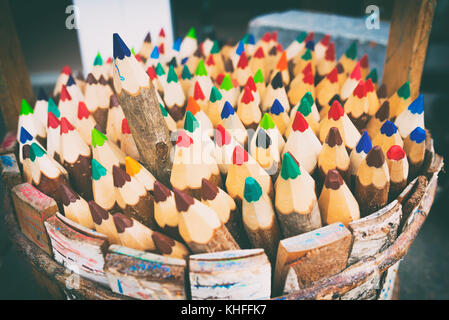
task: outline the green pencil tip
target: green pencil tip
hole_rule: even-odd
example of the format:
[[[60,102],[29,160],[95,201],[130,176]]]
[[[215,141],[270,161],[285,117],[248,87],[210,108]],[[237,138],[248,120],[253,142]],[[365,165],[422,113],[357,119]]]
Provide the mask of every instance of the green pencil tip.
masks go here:
[[[312,59],[312,55],[310,50],[308,49],[307,49],[304,54],[303,54],[301,58],[306,61],[308,61]]]
[[[306,32],[301,32],[296,39],[297,42],[300,43],[304,42],[305,38],[306,40],[307,34]]]
[[[181,78],[184,80],[193,78],[192,77],[192,75],[189,69],[186,64],[185,64],[182,71]]]
[[[57,118],[60,118],[60,113],[59,109],[56,104],[52,98],[49,98],[48,103],[48,112],[52,112]]]
[[[259,126],[265,130],[271,129],[275,128],[275,124],[271,116],[267,113],[265,113],[262,118],[259,124]]]
[[[108,140],[106,136],[101,132],[95,128],[93,128],[91,133],[92,141],[92,145],[94,148],[98,146],[103,146],[105,141]]]
[[[253,79],[254,79],[255,84],[256,83],[264,83],[264,79],[263,74],[261,69],[258,69],[255,74]]]
[[[410,86],[409,81],[407,81],[399,88],[397,92],[398,96],[404,99],[404,100],[409,98],[411,94],[410,90]]]
[[[131,53],[134,55],[135,55],[135,51],[133,46],[131,49]]]
[[[259,200],[261,198],[262,194],[262,189],[258,182],[253,178],[248,176],[245,180],[244,195],[245,200],[248,202],[255,202]]]
[[[233,84],[231,79],[229,75],[230,74],[226,74],[220,86],[220,90],[221,89],[228,91],[232,89],[233,89]]]
[[[202,58],[201,60],[199,60],[195,73],[195,75],[200,76],[207,76],[208,74]]]
[[[184,129],[192,133],[198,128],[199,128],[199,123],[198,121],[190,111],[188,110],[186,113],[185,121],[184,122]]]
[[[160,103],[159,102],[161,112],[164,117],[167,117],[168,114],[167,111],[164,106]]]
[[[214,40],[213,45],[210,52],[212,54],[216,54],[220,52],[220,49],[219,44],[217,40]]]
[[[285,180],[292,179],[296,179],[301,173],[298,165],[296,162],[289,153],[285,153],[283,157],[282,165],[281,170],[281,177]]]
[[[34,162],[36,158],[42,157],[45,153],[46,154],[45,150],[40,147],[37,143],[33,142],[30,147],[30,160]]]
[[[177,83],[178,81],[178,77],[174,69],[173,65],[170,65],[169,68],[167,79],[167,83],[173,82]]]
[[[103,61],[101,56],[100,53],[101,52],[98,52],[96,57],[95,58],[94,62],[94,66],[101,66],[103,65]]]
[[[367,74],[366,80],[371,79],[374,85],[375,84],[378,82],[378,76],[377,69],[375,68],[373,68],[368,75]]]
[[[352,60],[355,60],[357,56],[357,43],[354,41],[346,51],[345,53],[346,57]]]
[[[34,112],[33,108],[30,105],[25,99],[22,99],[21,104],[21,106],[20,115],[24,115],[33,114]]]
[[[303,97],[301,100],[297,110],[298,111],[305,117],[306,117],[311,113],[313,104],[314,102],[313,98],[310,92],[307,92]]]
[[[159,63],[158,63],[155,69],[155,71],[158,77],[166,74],[165,73],[165,72],[161,64]]]
[[[215,103],[216,101],[220,101],[222,99],[222,95],[218,89],[214,86],[212,86],[210,97],[210,102]]]
[[[187,37],[194,39],[196,39],[196,31],[194,27],[191,27],[186,36]]]
[[[94,180],[98,180],[102,177],[106,175],[106,170],[96,159],[92,159],[91,165],[92,167],[92,177]]]

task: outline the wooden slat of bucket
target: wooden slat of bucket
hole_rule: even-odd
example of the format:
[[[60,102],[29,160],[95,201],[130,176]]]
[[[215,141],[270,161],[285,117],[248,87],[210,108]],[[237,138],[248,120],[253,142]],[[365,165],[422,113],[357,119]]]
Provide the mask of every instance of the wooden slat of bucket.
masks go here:
[[[15,156],[12,152],[8,154],[0,155],[1,176],[6,185],[7,189],[10,190],[15,186],[22,183],[22,176]]]

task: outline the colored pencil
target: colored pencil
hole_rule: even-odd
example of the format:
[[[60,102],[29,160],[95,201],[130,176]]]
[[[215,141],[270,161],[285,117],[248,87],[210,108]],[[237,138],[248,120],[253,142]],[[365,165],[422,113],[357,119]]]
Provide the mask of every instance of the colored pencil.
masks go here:
[[[371,79],[376,91],[379,89],[378,86],[378,76],[377,69],[375,68],[373,68],[368,75],[367,75],[365,80]]]
[[[106,127],[107,115],[109,105],[109,101],[110,97],[106,93],[105,87],[107,84],[103,79],[102,83],[96,80],[92,73],[89,73],[86,80],[85,98],[85,102],[88,109],[96,121],[100,126],[104,128]]]
[[[344,142],[347,149],[352,150],[356,145],[360,138],[360,133],[345,113],[338,100],[334,100],[333,104],[329,110],[328,115],[321,120],[320,125],[319,137],[320,141],[324,142],[329,130],[333,127],[337,127],[342,137]]]
[[[168,72],[167,81],[164,88],[164,101],[168,111],[175,121],[177,122],[182,120],[185,110],[185,104],[186,98],[180,82],[179,81],[173,66],[171,65]]]
[[[137,221],[136,219],[130,218],[123,214],[119,213],[114,213],[113,218],[122,246],[142,251],[147,251],[154,252],[161,255],[174,258],[185,259],[189,253],[187,248],[181,243],[161,233],[154,231]]]
[[[369,120],[367,125],[366,130],[371,138],[373,138],[379,133],[382,126],[385,122],[385,121],[389,119],[390,111],[390,107],[389,101],[384,101],[380,108],[379,109],[373,117]]]
[[[190,111],[191,110],[187,110],[185,119],[184,124],[184,132],[195,141],[192,151],[195,155],[194,157],[201,154],[201,162],[214,161],[212,158],[215,147],[213,142],[208,134],[210,132],[214,133],[211,127],[207,130],[203,129],[202,125]],[[210,158],[206,158],[207,155]]]
[[[227,101],[232,105],[236,105],[238,100],[239,94],[240,94],[238,89],[234,87],[231,78],[229,74],[225,74],[224,77],[219,85],[220,85],[219,89],[222,95],[224,100]]]
[[[210,49],[210,53],[212,56],[214,60],[216,67],[216,73],[217,75],[221,73],[225,72],[224,65],[223,57],[220,51],[220,47],[218,41],[214,39],[212,48]]]
[[[404,151],[406,152],[409,164],[409,180],[414,179],[419,173],[421,168],[424,161],[426,150],[426,142],[425,144],[426,136],[426,131],[420,127],[416,127],[404,141]]]
[[[202,179],[201,196],[201,202],[213,209],[217,214],[219,218],[239,245],[242,247],[248,247],[249,245],[247,237],[243,227],[243,223],[242,216],[234,200],[224,191],[211,183],[207,179]]]
[[[199,121],[201,128],[201,134],[206,134],[210,136],[214,135],[213,134],[213,125],[211,121],[204,111],[202,109],[195,99],[193,97],[189,97],[187,104],[185,117],[184,120],[184,127],[187,115],[187,111],[188,111]]]
[[[335,67],[318,83],[315,89],[316,95],[316,100],[317,104],[321,107],[320,116],[322,118],[326,116],[328,111],[331,106],[329,103],[332,98],[340,92],[338,69]]]
[[[223,107],[221,114],[221,124],[225,129],[229,131],[234,138],[240,145],[245,146],[248,141],[248,135],[247,130],[232,106],[227,100]]]
[[[150,32],[149,31],[146,35],[142,44],[139,51],[139,55],[146,61],[149,57],[153,49],[153,46]]]
[[[179,130],[178,135],[170,181],[172,186],[186,192],[200,200],[201,180],[204,178],[210,181],[217,186],[221,186],[222,184],[220,173],[217,164],[213,158],[203,159],[202,153],[198,154],[193,145],[196,143],[200,143],[200,141],[195,141],[183,130]]]
[[[317,109],[316,105],[312,96],[308,91],[301,99],[299,106],[295,109],[293,108],[290,116],[287,128],[284,133],[287,140],[291,132],[293,123],[297,112],[300,112],[304,117],[310,126],[315,135],[318,135],[319,131],[319,124],[320,116]]]
[[[234,74],[240,86],[243,87],[246,83],[248,79],[251,75],[251,69],[249,65],[247,56],[244,50],[241,54],[237,64],[236,70],[235,70]]]
[[[207,73],[211,79],[215,79],[218,73],[217,67],[215,62],[214,57],[212,54],[209,54],[206,59],[205,61],[205,65]]]
[[[193,93],[189,97],[189,99],[192,98],[198,103],[201,108],[201,109],[206,110],[208,106],[208,100],[205,95],[198,81],[196,81],[193,87],[194,89]]]
[[[61,162],[60,133],[60,119],[59,121],[60,114],[59,110],[52,99],[50,97],[48,106],[47,125],[47,142],[46,144],[48,155],[56,160],[56,161]]]
[[[349,118],[359,131],[365,128],[369,117],[369,101],[367,95],[366,85],[364,80],[360,80],[359,82],[347,100],[344,106],[345,112]]]
[[[91,68],[91,72],[94,77],[94,78],[99,80],[102,75],[105,80],[109,79],[108,78],[108,75],[105,69],[103,64],[103,60],[101,56],[100,52],[98,52],[94,60],[92,70]]]
[[[193,80],[194,86],[191,86],[189,90],[189,96],[193,96],[200,103],[202,107],[207,107],[208,100],[202,97],[202,98],[197,97],[198,94],[203,96],[207,93],[207,95],[211,91],[213,84],[211,79],[208,73],[203,60],[201,59],[198,63]],[[198,91],[200,87],[201,94]],[[204,104],[203,100],[206,100]]]
[[[256,130],[262,116],[259,106],[255,100],[251,89],[249,86],[245,86],[237,107],[237,114],[240,119],[245,127],[245,128],[250,129]]]
[[[81,71],[78,71],[78,72],[75,78],[75,81],[77,85],[80,89],[83,94],[84,94],[85,90],[86,83],[83,75]]]
[[[301,32],[296,38],[296,39],[292,41],[288,47],[286,48],[287,60],[290,60],[297,56],[304,50],[305,46],[305,40],[307,36],[307,32]]]
[[[246,152],[247,151],[238,145],[233,149],[232,158],[233,163],[229,166],[228,173],[226,180],[226,189],[228,193],[237,203],[239,205],[241,204],[244,196],[245,179],[248,177],[252,177],[257,180],[262,189],[264,194],[266,194],[270,197],[272,197],[273,189],[271,178],[262,168],[253,157]]]
[[[340,58],[338,62],[341,66],[343,70],[343,76],[342,78],[344,82],[350,73],[355,67],[357,63],[357,43],[354,41]]]
[[[265,66],[265,53],[262,47],[261,46],[257,48],[257,49],[252,57],[249,62],[251,72],[254,76],[259,69],[261,73],[261,74],[263,78],[267,78],[268,75]]]
[[[88,202],[89,209],[93,220],[96,231],[105,235],[106,235],[110,244],[122,244],[116,228],[113,217],[110,213],[96,202],[92,200]]]
[[[46,144],[45,143],[47,137],[47,133],[44,124],[42,124],[35,114],[34,111],[28,102],[24,99],[22,99],[18,122],[18,128],[24,127],[34,137],[42,144]],[[20,132],[18,129],[17,136],[17,140],[21,139],[20,138]]]
[[[366,55],[365,53],[359,61],[360,62],[362,78],[365,79],[368,75],[370,71],[370,67],[369,60],[367,53]]]
[[[32,184],[43,193],[52,198],[60,205],[62,200],[60,190],[60,185],[64,183],[68,183],[64,174],[54,160],[47,154],[45,150],[36,143],[32,142],[30,148],[30,159],[32,163]]]
[[[358,62],[355,66],[353,70],[351,72],[349,76],[342,85],[340,95],[343,100],[347,100],[353,92],[354,90],[362,79],[360,63]]]
[[[93,157],[91,164],[92,168],[92,184],[93,198],[97,204],[106,210],[110,210],[114,209],[117,197],[113,181],[112,170],[108,170]]]
[[[410,104],[407,109],[402,112],[395,120],[395,124],[398,128],[400,135],[404,139],[417,127],[424,128],[424,95],[420,94],[417,99]]]
[[[367,131],[365,130],[356,146],[351,152],[350,156],[351,182],[350,186],[355,186],[355,180],[357,173],[359,167],[362,161],[366,156],[372,147],[372,143]]]
[[[115,166],[125,165],[125,154],[119,149],[115,146],[113,147],[114,144],[108,140],[108,138],[100,131],[98,127],[95,127],[92,131],[91,135],[92,139],[93,157],[103,165],[108,171],[112,171],[112,167]]]
[[[154,181],[154,214],[155,220],[162,232],[179,241],[183,240],[182,239],[178,230],[179,216],[176,207],[174,195],[172,191],[158,181]]]
[[[124,152],[123,153],[134,158],[138,161],[140,160],[140,155],[136,145],[133,137],[129,128],[128,122],[127,122],[126,118],[123,118],[122,123],[121,129],[122,133],[120,141],[121,141],[120,145],[120,149]]]
[[[284,85],[284,86],[288,86],[290,83],[290,77],[288,67],[288,63],[286,53],[286,51],[283,51],[280,56],[276,63],[275,67],[272,73],[273,77],[277,72],[281,72],[282,78]]]
[[[122,133],[121,127],[122,125],[122,120],[125,116],[118,100],[117,96],[114,94],[110,96],[108,116],[107,115],[106,131],[108,138],[114,143],[120,146]]]
[[[290,105],[288,97],[285,88],[283,84],[282,75],[280,72],[277,72],[266,89],[264,96],[262,100],[261,107],[262,112],[267,112],[272,106],[275,99],[278,99],[279,101],[285,109],[288,114],[290,110]]]
[[[74,79],[72,75],[70,75],[66,85],[65,85],[67,90],[69,94],[75,102],[75,106],[77,106],[80,101],[84,101],[84,95]]]
[[[281,237],[279,227],[273,207],[270,199],[263,191],[257,180],[252,177],[246,177],[244,184],[244,195],[242,209],[242,216],[245,229],[251,243],[254,248],[263,248],[272,263],[275,261],[277,251],[277,247]]]
[[[33,174],[33,163],[31,160],[31,155],[30,146],[32,146],[28,143],[20,146],[20,151],[22,155],[22,159],[21,164],[22,162],[22,168],[23,180],[31,184],[32,184]]]
[[[368,114],[370,117],[374,116],[377,111],[379,110],[380,106],[380,101],[377,94],[376,90],[371,78],[368,78],[365,82],[365,86],[368,102]]]
[[[384,123],[380,129],[380,133],[375,136],[373,140],[373,146],[380,146],[384,154],[389,150],[391,146],[396,145],[403,147],[403,141],[398,131],[398,129],[394,123],[388,120],[384,122]]]
[[[334,42],[330,42],[328,46],[326,48],[323,56],[317,63],[317,67],[315,77],[317,83],[318,83],[335,68],[337,64],[336,61],[336,53],[335,44]],[[318,56],[317,59],[318,61]]]
[[[343,143],[343,140],[337,127],[332,127],[329,131],[322,149],[318,157],[318,166],[321,178],[324,180],[330,170],[337,170],[345,181],[347,185],[350,185],[350,159],[345,147]]]
[[[359,204],[342,178],[337,170],[330,170],[327,175],[318,201],[323,223],[325,225],[329,225],[338,222],[344,224],[346,227],[350,222],[360,219],[360,213]]]
[[[412,101],[411,98],[410,85],[408,81],[407,81],[389,98],[390,106],[390,118],[394,120],[397,116],[398,116],[410,105]]]
[[[76,129],[79,134],[85,143],[89,146],[91,146],[92,140],[91,133],[93,128],[97,125],[83,101],[78,102],[77,118],[75,124]]]
[[[35,119],[37,119],[41,124],[44,128],[45,132],[46,132],[47,119],[48,113],[48,98],[45,92],[42,88],[40,88],[36,102],[34,106],[34,112],[33,112]],[[20,126],[17,127],[20,128]]]
[[[219,123],[215,131],[215,142],[216,146],[215,147],[214,156],[217,161],[217,164],[222,175],[227,175],[229,167],[233,162],[232,159],[232,154],[235,147],[239,144],[229,132]]]
[[[264,130],[271,138],[274,148],[278,150],[279,153],[281,153],[285,145],[285,141],[277,126],[276,122],[274,120],[273,116],[268,113],[265,113],[260,122],[255,134],[260,130]],[[255,145],[257,135],[253,135],[250,146],[250,148]]]
[[[390,179],[389,172],[384,153],[379,146],[374,146],[362,161],[357,172],[355,187],[355,196],[357,199],[360,206],[360,210],[363,216],[366,216],[380,209],[386,205],[388,201],[388,196],[390,185]]]
[[[315,182],[311,176],[305,171],[300,169],[299,165],[290,153],[287,153],[283,156],[280,174],[275,184],[275,208],[282,232],[284,238],[294,237],[293,236],[320,228],[322,225],[320,212],[319,210],[317,197],[315,193]]]
[[[74,123],[75,123],[77,116],[77,110],[78,104],[70,95],[65,85],[62,85],[61,89],[59,102],[58,107],[58,108],[60,112],[60,118],[65,117],[69,122]]]
[[[62,85],[67,83],[69,76],[72,72],[71,68],[67,65],[62,68],[61,72],[58,76],[53,92],[53,97],[57,97],[59,94],[61,90]]]
[[[67,118],[63,117],[61,118],[60,127],[61,157],[62,163],[68,172],[70,177],[70,181],[75,190],[85,199],[90,200],[92,199],[91,163],[92,154],[90,148],[83,140],[79,134],[72,125]]]
[[[154,46],[151,51],[151,53],[147,59],[145,64],[144,67],[146,70],[150,67],[156,68],[157,65],[160,61],[160,57],[159,48],[156,46]]]
[[[322,61],[325,57],[325,55],[326,51],[330,44],[330,35],[326,34],[315,46],[315,52],[317,64]]]
[[[191,56],[183,58],[182,61],[183,62],[188,66],[189,70],[195,71],[197,68],[198,64],[200,60],[205,58],[200,46],[197,47],[197,48]]]
[[[209,98],[209,102],[206,113],[208,117],[212,123],[212,126],[215,127],[221,122],[221,113],[223,109],[225,102],[223,98],[223,96],[217,87],[213,86],[211,90]]]
[[[91,229],[95,228],[93,220],[89,208],[87,201],[74,191],[69,185],[65,184],[61,184],[60,188],[61,198],[64,210],[64,215],[71,220],[87,228]]]
[[[314,171],[317,165],[318,156],[321,151],[322,147],[320,142],[301,113],[297,112],[292,126],[292,130],[286,143],[283,152],[284,154],[290,152],[301,164],[306,171],[310,174]]]
[[[280,166],[280,157],[279,150],[277,145],[266,131],[259,126],[257,130],[253,136],[250,147],[250,152],[253,157],[266,172],[271,176],[273,176],[273,180],[275,180],[277,176]]]
[[[156,180],[152,174],[136,160],[128,156],[125,159],[125,165],[126,173],[137,180],[144,185],[145,189],[152,194],[153,192],[154,184]]]
[[[168,128],[171,135],[173,135],[177,130],[177,124],[168,112],[164,105],[162,100],[159,100],[159,104],[162,115]]]
[[[232,68],[233,66],[232,74],[237,68],[237,66],[241,56],[244,51],[244,43],[241,41],[239,41],[234,47],[231,51],[230,54],[229,59],[232,63]],[[245,54],[245,60],[246,58],[246,52]],[[228,72],[231,72],[229,69]]]
[[[188,32],[182,41],[180,49],[180,55],[182,59],[189,57],[197,50],[198,46],[198,45],[195,28],[191,27]]]
[[[261,69],[258,69],[255,73],[253,78],[257,88],[257,90],[260,96],[261,100],[263,100],[265,96],[266,88],[264,77]]]
[[[217,213],[211,208],[192,197],[188,194],[178,189],[173,188],[175,199],[176,208],[178,212],[179,220],[179,233],[187,245],[193,253],[202,253],[215,252],[229,250],[236,250],[241,249],[235,240],[219,218]]]
[[[143,183],[127,174],[124,170],[117,166],[113,166],[112,173],[116,196],[117,203],[126,215],[135,219],[147,226],[153,229],[157,229],[157,224],[154,219],[154,202],[152,196],[147,191]]]
[[[396,198],[404,189],[406,187],[409,170],[409,166],[408,161],[406,155],[404,151],[400,146],[394,145],[388,150],[387,155],[387,163],[389,171],[390,179],[389,199],[391,200]]]
[[[23,127],[20,127],[19,134],[20,132],[19,145],[19,162],[22,163],[24,158],[23,157],[23,147],[25,144],[29,144],[29,145],[33,142],[35,142],[40,146],[43,148],[41,144]]]

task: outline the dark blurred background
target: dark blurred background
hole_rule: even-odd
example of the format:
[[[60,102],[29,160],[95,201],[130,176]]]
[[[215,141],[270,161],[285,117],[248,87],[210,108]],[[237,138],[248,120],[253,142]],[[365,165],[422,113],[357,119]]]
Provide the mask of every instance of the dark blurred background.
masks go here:
[[[296,9],[358,17],[364,16],[366,7],[373,4],[380,7],[381,20],[390,20],[394,2],[390,0],[347,0],[343,1],[309,0],[244,1],[240,0],[197,0],[181,1],[171,1],[175,37],[184,36],[190,27],[195,26],[200,40],[208,36],[223,42],[232,37],[236,41],[246,33],[249,21],[255,17],[269,13]],[[12,0],[10,4],[17,31],[27,65],[33,84],[50,79],[58,74],[62,66],[68,64],[75,70],[81,70],[81,61],[76,30],[69,30],[64,27],[66,18],[65,8],[73,2],[66,0],[40,1]],[[430,215],[420,233],[400,267],[400,299],[449,299],[449,239],[448,186],[446,174],[441,174],[436,199]],[[435,140],[436,151],[447,159],[449,155],[449,132],[447,128],[449,113],[448,77],[449,71],[449,0],[438,0],[422,82],[421,90],[425,95],[426,107],[426,127],[430,129]],[[48,299],[50,295],[38,287],[27,264],[16,252],[6,237],[2,218],[0,222],[0,299]],[[107,15],[100,16],[98,20],[107,19]],[[3,199],[4,189],[2,184],[1,196]],[[0,130],[4,134],[3,123]]]

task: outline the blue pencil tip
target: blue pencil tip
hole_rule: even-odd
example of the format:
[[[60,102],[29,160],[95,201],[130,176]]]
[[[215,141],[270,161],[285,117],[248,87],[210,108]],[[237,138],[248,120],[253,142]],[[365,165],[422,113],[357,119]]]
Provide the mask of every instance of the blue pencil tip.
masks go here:
[[[157,46],[155,46],[152,51],[151,55],[149,56],[153,59],[159,59],[159,50]]]
[[[113,36],[113,55],[115,60],[117,58],[122,59],[126,56],[131,56],[131,52],[127,46],[118,34],[119,33],[114,33]]]
[[[422,94],[420,94],[417,99],[416,99],[412,102],[408,108],[409,111],[413,114],[422,114],[424,111],[424,95]]]
[[[366,130],[361,137],[356,147],[356,151],[357,153],[361,153],[363,151],[366,155],[372,148],[372,142]]]
[[[187,62],[188,58],[189,57],[186,57],[181,60],[181,65],[183,65]]]
[[[20,143],[24,144],[28,141],[32,141],[33,140],[33,136],[23,127],[21,127],[20,136],[19,141],[20,139]]]
[[[67,86],[72,86],[72,85],[76,84],[74,79],[73,79],[72,75],[69,75],[69,76],[66,86],[69,87]]]
[[[275,99],[270,110],[270,113],[277,115],[278,115],[285,111],[284,110],[283,106],[281,104],[278,99]]]
[[[182,38],[180,37],[178,37],[175,41],[173,45],[173,50],[180,52],[178,51],[180,51],[181,41],[182,43]]]
[[[248,44],[254,45],[255,43],[255,38],[253,34],[249,34],[248,37],[247,42],[248,40]]]
[[[237,55],[239,55],[239,57],[244,50],[244,45],[243,41],[240,41],[238,46],[236,50]]]
[[[390,137],[397,132],[397,128],[395,124],[392,122],[388,120],[383,124],[383,125],[381,128],[381,134],[384,134]]]
[[[416,127],[410,134],[410,139],[418,144],[424,141],[426,137],[426,133],[424,129],[420,127]]]
[[[306,43],[306,48],[313,51],[315,47],[315,44],[313,40],[311,40]]]
[[[48,101],[48,97],[45,92],[43,88],[40,88],[38,95],[37,101],[38,100],[43,100]],[[70,76],[71,78],[71,75]]]
[[[231,114],[232,116],[235,112],[235,111],[231,104],[227,101],[226,101],[223,108],[221,114],[221,118],[223,119],[227,119]]]

